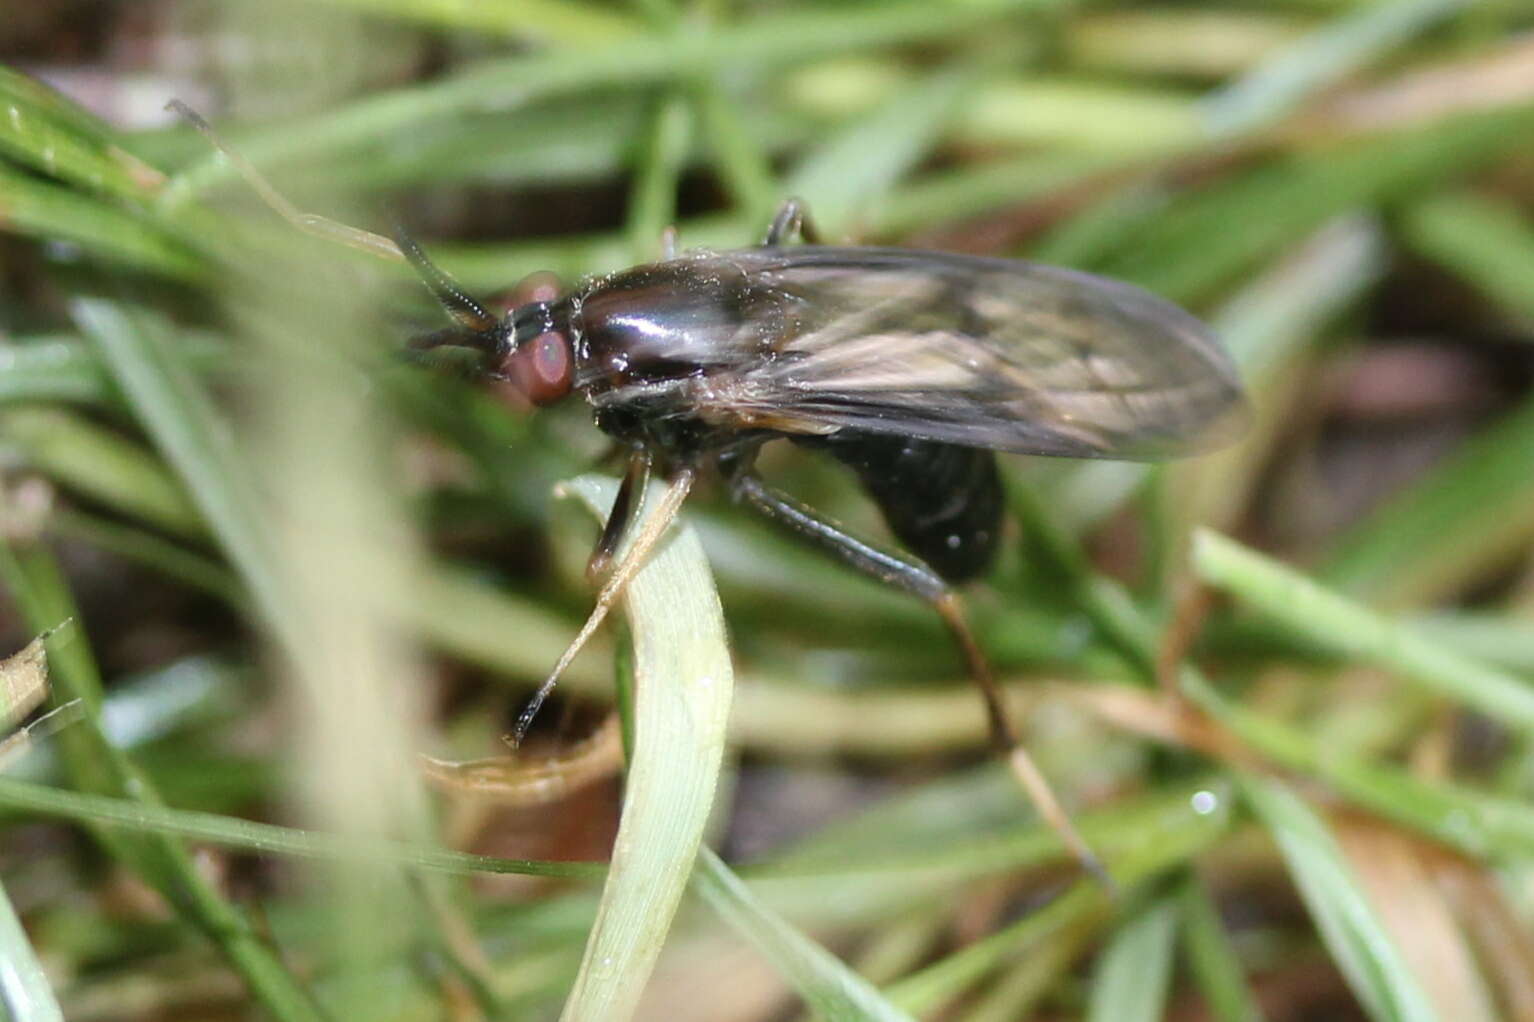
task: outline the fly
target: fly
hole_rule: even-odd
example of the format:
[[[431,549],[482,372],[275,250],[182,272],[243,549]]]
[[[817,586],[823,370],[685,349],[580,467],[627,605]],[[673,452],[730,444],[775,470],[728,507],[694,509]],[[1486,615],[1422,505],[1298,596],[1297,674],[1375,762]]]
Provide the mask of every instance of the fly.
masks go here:
[[[546,293],[500,317],[489,313],[403,235],[389,239],[294,210],[242,160],[229,155],[275,210],[308,232],[408,261],[454,324],[410,342],[410,350],[466,349],[484,377],[509,385],[536,406],[579,396],[591,406],[597,426],[629,452],[628,467],[590,563],[594,577],[604,576],[591,616],[518,720],[512,742],[519,741],[556,679],[596,628],[674,517],[696,478],[717,473],[740,502],[851,568],[926,601],[947,623],[985,700],[991,734],[1036,806],[1092,872],[1106,877],[1019,742],[987,663],[967,624],[954,588],[983,574],[996,558],[1005,507],[995,452],[1151,461],[1205,452],[1233,438],[1245,416],[1244,399],[1232,361],[1206,326],[1178,307],[1131,285],[1081,272],[1020,261],[904,249],[821,245],[799,202],[786,201],[757,248],[677,253],[669,236],[663,261],[588,279],[563,295]],[[762,480],[752,467],[762,445],[781,438],[823,452],[852,470],[881,511],[902,552],[860,539]],[[645,518],[622,559],[610,563],[638,521],[639,499],[652,472],[670,482],[661,506]],[[212,139],[211,129],[193,112],[176,107]]]

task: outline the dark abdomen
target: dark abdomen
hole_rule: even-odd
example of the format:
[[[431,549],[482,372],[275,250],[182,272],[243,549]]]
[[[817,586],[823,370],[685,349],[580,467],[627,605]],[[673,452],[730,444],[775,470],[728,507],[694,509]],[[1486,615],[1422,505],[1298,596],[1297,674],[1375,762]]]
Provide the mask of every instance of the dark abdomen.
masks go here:
[[[950,583],[961,583],[984,573],[993,562],[1000,537],[1004,496],[992,451],[885,435],[843,433],[813,442],[853,469],[881,510],[891,530],[905,546]]]

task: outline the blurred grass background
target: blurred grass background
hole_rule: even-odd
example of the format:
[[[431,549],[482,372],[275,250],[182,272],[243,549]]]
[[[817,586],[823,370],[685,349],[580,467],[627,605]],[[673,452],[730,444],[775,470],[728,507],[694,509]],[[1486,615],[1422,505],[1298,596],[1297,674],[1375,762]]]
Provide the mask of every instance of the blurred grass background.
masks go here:
[[[1534,1019],[1534,12],[1513,0],[1077,3],[1053,0],[800,3],[337,0],[269,4],[69,1],[9,9],[0,21],[0,566],[7,654],[49,627],[50,705],[75,708],[0,748],[0,997],[14,1019],[275,1019],[799,1018]],[[499,800],[463,792],[465,771],[417,762],[484,758],[586,613],[590,516],[550,490],[591,467],[603,444],[579,404],[530,416],[461,381],[400,366],[392,353],[438,315],[401,270],[296,234],[264,208],[205,141],[162,110],[171,97],[196,106],[303,208],[380,230],[398,217],[465,283],[487,297],[542,269],[571,279],[655,258],[668,224],[687,246],[750,244],[783,196],[802,195],[830,237],[1039,258],[1131,280],[1188,306],[1218,326],[1241,366],[1258,412],[1252,434],[1234,450],[1171,467],[1006,459],[1014,532],[1001,566],[969,595],[976,626],[1017,701],[1032,746],[1124,889],[1115,901],[1082,880],[986,755],[979,706],[934,615],[783,540],[705,487],[685,513],[706,549],[667,578],[704,609],[717,579],[737,677],[727,767],[692,890],[670,932],[600,883],[620,807],[620,743],[601,723],[618,692],[657,692],[720,648],[706,617],[613,629],[577,662],[534,736],[538,776],[485,768]],[[765,459],[771,478],[866,533],[881,534],[875,512],[837,468],[789,450]],[[1154,687],[1163,632],[1201,586],[1212,597],[1181,671],[1181,705]],[[596,914],[650,928],[619,955],[582,956]],[[14,660],[1,676],[12,729],[36,718],[37,686]],[[685,878],[692,846],[665,834],[665,811],[639,850]],[[672,780],[633,781],[657,804],[706,778],[683,764]],[[593,999],[609,970],[646,996],[619,1009]]]

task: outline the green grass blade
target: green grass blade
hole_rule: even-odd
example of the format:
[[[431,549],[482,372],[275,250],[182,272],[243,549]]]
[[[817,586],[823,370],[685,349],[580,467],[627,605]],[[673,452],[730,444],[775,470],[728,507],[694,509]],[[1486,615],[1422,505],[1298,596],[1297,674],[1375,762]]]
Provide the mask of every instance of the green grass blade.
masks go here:
[[[26,340],[0,347],[0,404],[53,401],[86,404],[105,404],[117,398],[112,383],[99,358],[84,345],[74,340],[50,337]]]
[[[1382,137],[1350,141],[1275,163],[1182,196],[1154,212],[1145,222],[1116,236],[1113,248],[1090,265],[1095,271],[1132,281],[1177,301],[1187,302],[1210,293],[1241,272],[1337,216],[1356,209],[1386,203],[1482,165],[1511,149],[1534,125],[1534,108],[1528,105],[1438,121]]]
[[[1408,625],[1388,619],[1324,587],[1292,569],[1212,531],[1200,530],[1195,536],[1193,558],[1196,571],[1205,582],[1222,589],[1276,621],[1339,654],[1397,672],[1404,678],[1432,692],[1466,703],[1515,728],[1534,733],[1534,687],[1523,680],[1478,663],[1416,635]]]
[[[635,689],[634,735],[621,819],[607,881],[579,974],[561,1017],[566,1020],[619,1020],[630,1016],[651,972],[693,868],[713,803],[723,759],[733,674],[720,606],[701,546],[691,529],[682,524],[663,542],[629,584],[624,599],[633,640]],[[616,494],[616,483],[600,477],[586,475],[564,485],[601,520]],[[659,486],[648,500],[652,508],[658,500]]]
[[[132,868],[219,948],[266,1010],[281,1022],[321,1022],[320,1013],[307,993],[239,911],[223,899],[199,871],[188,848],[178,840],[160,836],[125,838],[99,829],[94,832],[107,851]],[[60,732],[55,739],[75,784],[89,792],[130,796],[150,806],[160,805],[159,795],[147,776],[102,732],[99,715],[103,697],[100,672],[77,624],[66,644],[50,639],[49,656],[54,705],[77,700],[84,710],[81,722]],[[80,613],[53,558],[35,543],[0,543],[0,577],[32,626],[40,631],[72,618],[80,621]]]
[[[1030,954],[1039,942],[1048,940],[1063,928],[1112,917],[1112,899],[1095,880],[1082,880],[1044,907],[942,959],[886,989],[885,994],[902,1007],[915,1012],[925,1012],[966,990],[981,978],[1020,955]],[[1217,798],[1213,806],[1165,816],[1161,827],[1139,828],[1131,850],[1110,860],[1109,864],[1114,880],[1126,891],[1192,858],[1228,832],[1231,816],[1230,798]]]
[[[1226,136],[1247,132],[1278,119],[1310,95],[1365,66],[1466,6],[1466,0],[1397,0],[1360,6],[1334,23],[1298,41],[1263,62],[1257,69],[1214,95],[1207,103],[1206,120],[1211,135]]]
[[[706,137],[724,183],[747,222],[766,222],[785,195],[774,173],[762,139],[766,132],[756,124],[748,126],[732,98],[722,85],[714,81],[707,80],[694,83],[692,94],[702,134]]]
[[[628,234],[632,257],[635,263],[648,263],[660,259],[662,232],[675,224],[678,182],[691,147],[693,111],[681,90],[672,90],[657,101],[647,124],[629,197]]]
[[[106,196],[138,202],[151,196],[163,182],[163,175],[112,144],[110,133],[85,113],[51,90],[12,71],[0,69],[0,152],[45,174]]]
[[[855,227],[862,212],[879,203],[893,184],[923,158],[951,120],[959,105],[972,93],[979,80],[979,70],[966,65],[924,78],[917,84],[896,94],[869,114],[858,119],[805,156],[786,180],[785,191],[806,201],[812,218],[831,241]]]
[[[1142,907],[1121,925],[1102,953],[1094,978],[1087,1018],[1089,1022],[1154,1022],[1164,1014],[1171,977],[1172,957],[1178,905],[1174,896],[1164,896]]]
[[[124,268],[189,281],[200,279],[204,269],[194,254],[143,216],[114,207],[73,188],[43,181],[0,162],[0,230],[53,243],[72,243],[85,252]]]
[[[1277,781],[1248,777],[1242,786],[1247,800],[1278,843],[1289,870],[1335,961],[1371,1017],[1380,1022],[1434,1022],[1438,1015],[1376,913],[1322,820],[1297,796]]]
[[[0,441],[21,455],[29,465],[73,491],[182,537],[200,537],[206,534],[204,523],[179,482],[165,471],[162,463],[143,447],[80,416],[59,410],[39,407],[21,407],[0,411]]]
[[[63,1022],[64,1016],[46,975],[7,894],[0,887],[0,1014],[10,1022]]]
[[[121,407],[122,397],[97,351],[77,337],[66,334],[19,337],[13,343],[0,344],[0,404],[32,402],[57,402],[86,405]],[[189,353],[201,371],[216,370],[226,366],[234,355],[227,346],[208,335],[188,334]]]
[[[601,863],[515,860],[419,846],[402,842],[296,829],[209,813],[173,809],[164,806],[99,795],[84,794],[0,777],[0,807],[14,812],[194,841],[255,852],[346,863],[380,863],[455,875],[482,873],[574,878],[598,878],[606,872]]]
[[[894,189],[871,211],[867,222],[871,233],[880,236],[896,236],[988,213],[998,208],[1023,204],[1056,193],[1100,173],[1121,169],[1127,161],[1121,154],[1066,151],[1030,153],[1021,157],[996,160],[921,175]]]
[[[1406,608],[1450,596],[1474,579],[1516,558],[1534,536],[1534,472],[1530,472],[1530,452],[1534,450],[1534,399],[1528,399],[1492,423],[1446,459],[1336,540],[1317,572],[1319,578],[1336,588],[1391,608]]]
[[[83,331],[98,347],[143,426],[182,481],[201,514],[252,593],[254,604],[292,652],[304,647],[296,638],[302,632],[287,616],[283,587],[275,575],[278,559],[257,514],[263,505],[227,424],[214,409],[165,320],[146,311],[103,299],[76,299],[72,310]]]
[[[860,1022],[864,1020],[898,1021],[912,1018],[883,998],[875,987],[818,944],[799,932],[762,904],[749,889],[715,854],[705,848],[700,853],[692,884],[713,909],[768,958],[818,1016],[831,1022]]]
[[[604,86],[637,86],[690,81],[700,74],[735,73],[746,67],[765,71],[834,54],[919,40],[925,43],[966,36],[985,24],[1027,11],[1061,7],[1063,0],[981,0],[958,7],[916,1],[873,7],[797,11],[765,16],[705,33],[683,30],[647,34],[585,51],[576,58],[563,49],[492,63],[439,82],[389,92],[325,114],[272,126],[233,140],[246,158],[261,167],[304,156],[346,150],[368,141],[407,134],[416,128],[470,110],[512,104]],[[210,157],[175,177],[161,199],[171,207],[230,178],[233,170],[219,157]]]
[[[1304,730],[1255,713],[1229,701],[1193,670],[1185,670],[1180,685],[1189,699],[1229,729],[1244,743],[1278,765],[1325,782],[1345,798],[1383,817],[1426,834],[1473,857],[1521,860],[1534,856],[1534,810],[1521,800],[1499,798],[1466,787],[1422,781],[1394,767],[1378,765],[1350,756],[1341,756],[1311,730]]]
[[[235,577],[222,562],[187,549],[148,530],[127,526],[111,519],[66,508],[55,510],[49,522],[49,529],[52,534],[82,541],[99,549],[151,568],[165,577],[212,595],[231,607],[247,611],[246,592]]]
[[[111,141],[112,133],[103,122],[57,91],[35,78],[6,66],[0,66],[0,99],[37,113],[66,130],[105,145]]]
[[[1465,191],[1435,196],[1416,203],[1407,210],[1402,223],[1404,240],[1417,251],[1463,278],[1515,316],[1534,321],[1534,229],[1516,205]]]
[[[1179,897],[1182,939],[1188,968],[1216,1022],[1261,1022],[1263,1014],[1247,982],[1240,957],[1220,919],[1217,907],[1201,879],[1195,874],[1186,879]]]
[[[640,30],[640,21],[620,13],[590,4],[563,0],[518,0],[514,3],[466,3],[461,0],[324,0],[324,2],[370,14],[452,30],[560,42],[572,47],[583,46],[631,37]]]

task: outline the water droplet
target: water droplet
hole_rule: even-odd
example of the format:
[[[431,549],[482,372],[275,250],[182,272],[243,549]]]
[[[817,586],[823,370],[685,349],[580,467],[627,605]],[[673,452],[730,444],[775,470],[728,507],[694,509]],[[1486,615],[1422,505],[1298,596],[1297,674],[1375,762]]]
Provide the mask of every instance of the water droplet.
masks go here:
[[[1219,805],[1219,800],[1216,794],[1207,790],[1200,790],[1191,796],[1190,803],[1194,812],[1199,815],[1206,815],[1215,812]]]

